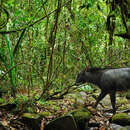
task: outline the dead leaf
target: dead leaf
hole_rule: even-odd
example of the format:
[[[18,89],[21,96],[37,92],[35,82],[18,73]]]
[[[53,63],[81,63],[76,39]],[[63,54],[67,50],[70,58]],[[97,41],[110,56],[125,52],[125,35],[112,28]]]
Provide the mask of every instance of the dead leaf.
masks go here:
[[[105,128],[106,127],[102,126],[98,129],[101,130],[105,130]]]

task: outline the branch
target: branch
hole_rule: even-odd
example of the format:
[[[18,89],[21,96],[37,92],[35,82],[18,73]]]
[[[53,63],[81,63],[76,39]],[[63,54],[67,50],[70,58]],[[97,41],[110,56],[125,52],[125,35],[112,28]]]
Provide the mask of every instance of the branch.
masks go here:
[[[46,100],[50,100],[63,99],[64,96],[69,93],[69,90],[74,86],[76,85],[74,84],[70,85],[65,89],[67,90],[62,93],[63,90],[61,91],[54,92],[53,94],[48,96],[46,99]],[[59,93],[60,95],[56,97],[54,96],[58,95]],[[61,93],[62,94],[60,94],[60,93]]]
[[[14,33],[25,30],[26,29],[30,27],[31,27],[37,23],[38,23],[43,20],[47,17],[49,16],[61,8],[67,5],[71,0],[70,0],[67,2],[59,8],[56,9],[52,11],[48,14],[42,17],[38,20],[37,20],[33,23],[29,25],[26,27],[19,29],[8,31],[0,31],[0,34],[7,34]]]
[[[44,85],[44,79],[42,77],[41,73],[36,69],[35,69],[33,65],[29,63],[19,63],[13,66],[3,74],[0,78],[1,81],[3,77],[7,75],[10,71],[20,65],[24,64],[32,67],[40,77]]]
[[[75,90],[79,88],[84,87],[82,85],[77,86],[75,88],[72,88],[73,86],[75,86],[75,83],[73,84],[68,86],[67,88],[65,88],[66,91],[65,91],[62,93],[63,90],[62,91],[57,91],[57,92],[55,92],[52,95],[50,95],[46,98],[46,100],[57,100],[57,99],[63,99],[65,95],[67,95],[69,93],[73,92]],[[56,97],[56,95],[60,94],[59,96]],[[86,84],[87,84],[87,83]],[[72,89],[71,88],[72,88]],[[70,89],[71,89],[71,90]],[[60,93],[61,93],[61,94]]]
[[[2,24],[0,24],[0,29],[4,27],[8,22],[9,18],[9,14],[7,10],[0,5],[0,14],[3,9],[3,12],[5,12],[7,17],[5,23],[4,20]]]
[[[20,43],[21,40],[26,30],[27,29],[24,29],[21,34],[18,40],[13,52],[13,57],[15,55],[19,47]]]
[[[130,35],[127,33],[123,33],[121,34],[115,34],[115,36],[121,37],[125,39],[129,39],[130,41]]]

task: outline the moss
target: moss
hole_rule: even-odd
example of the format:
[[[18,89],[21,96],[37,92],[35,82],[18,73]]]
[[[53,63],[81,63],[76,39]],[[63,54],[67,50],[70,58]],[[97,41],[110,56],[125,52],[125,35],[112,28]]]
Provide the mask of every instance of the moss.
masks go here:
[[[112,122],[117,124],[125,126],[125,125],[129,125],[130,123],[130,115],[129,115],[125,113],[118,113],[120,114],[115,114],[112,118]]]
[[[54,111],[57,111],[61,108],[59,106],[53,105],[52,107]]]
[[[77,109],[70,112],[69,114],[71,114],[75,120],[77,125],[80,130],[85,129],[85,124],[88,123],[91,117],[91,113],[87,110],[89,109],[85,109],[84,108],[80,109]]]
[[[118,100],[118,104],[126,104],[127,100],[123,98],[123,99]]]
[[[26,107],[24,111],[30,113],[34,113],[35,111],[33,107]]]
[[[130,116],[128,114],[124,113],[118,113],[120,114],[115,114],[112,118],[112,120],[117,120],[118,119],[123,120],[121,119],[126,119],[130,120]]]
[[[57,111],[61,108],[58,106],[57,107],[57,103],[53,101],[47,101],[41,100],[36,103],[41,104],[39,105],[43,106],[49,109],[54,109],[52,110]]]
[[[84,111],[81,109],[82,110],[77,110],[73,111],[73,113],[72,114],[77,121],[79,120],[86,119],[86,120],[90,119],[91,115],[89,111]]]
[[[119,110],[126,110],[130,108],[129,104],[125,104],[121,105],[118,109]]]
[[[52,114],[49,112],[41,112],[38,114],[42,117],[50,116]]]
[[[32,113],[24,113],[20,121],[27,125],[27,127],[32,129],[33,130],[40,130],[41,120],[40,116],[38,114]]]
[[[24,113],[23,116],[25,118],[34,119],[38,119],[40,116],[38,114],[32,113]]]

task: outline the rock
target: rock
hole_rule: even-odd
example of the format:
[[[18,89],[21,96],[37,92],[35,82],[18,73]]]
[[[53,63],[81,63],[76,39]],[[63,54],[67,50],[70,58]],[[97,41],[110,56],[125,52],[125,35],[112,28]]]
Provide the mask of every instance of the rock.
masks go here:
[[[79,92],[82,98],[82,99],[86,100],[87,98],[87,94],[85,92],[81,91],[82,92]]]
[[[111,129],[114,130],[130,130],[130,126],[125,126],[125,127],[115,124],[111,124]]]
[[[36,130],[40,130],[41,123],[41,119],[39,115],[34,113],[24,113],[22,117],[21,122],[25,123],[28,127],[30,129]]]
[[[125,126],[123,130],[130,130],[130,126]]]
[[[1,110],[2,109],[6,109],[4,110],[10,111],[16,108],[16,104],[12,104],[8,103],[9,104],[4,104],[0,105]]]
[[[82,99],[76,99],[75,102],[74,106],[76,107],[74,108],[83,108],[85,104],[85,101]]]
[[[86,126],[86,122],[88,126],[88,123],[91,117],[91,113],[86,109],[81,108],[83,109],[81,109],[77,109],[72,111],[68,113],[64,116],[56,119],[52,121],[47,125],[45,126],[45,130],[85,130]]]
[[[130,115],[129,115],[125,113],[118,113],[120,114],[115,114],[112,118],[112,123],[119,124],[117,125],[125,126],[130,125]]]
[[[73,94],[75,100],[74,107],[77,108],[83,108],[85,105],[87,98],[87,94],[86,93],[81,91],[82,92],[77,93],[76,92],[74,96]]]
[[[52,121],[47,125],[45,126],[44,130],[78,130],[75,122],[73,118],[74,117],[67,115],[69,116],[64,116],[56,119]]]
[[[75,109],[77,110],[73,110],[73,111],[69,113],[73,115],[71,116],[73,116],[75,120],[79,130],[84,130],[86,128],[86,124],[88,126],[89,121],[91,117],[91,113],[86,109]]]

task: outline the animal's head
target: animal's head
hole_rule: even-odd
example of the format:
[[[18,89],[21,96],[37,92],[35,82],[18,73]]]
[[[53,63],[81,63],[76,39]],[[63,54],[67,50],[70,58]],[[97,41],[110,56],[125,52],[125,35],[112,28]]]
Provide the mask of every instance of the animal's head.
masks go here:
[[[85,77],[85,71],[87,70],[83,69],[85,70],[80,71],[77,76],[75,83],[76,85],[80,85],[86,82]]]

